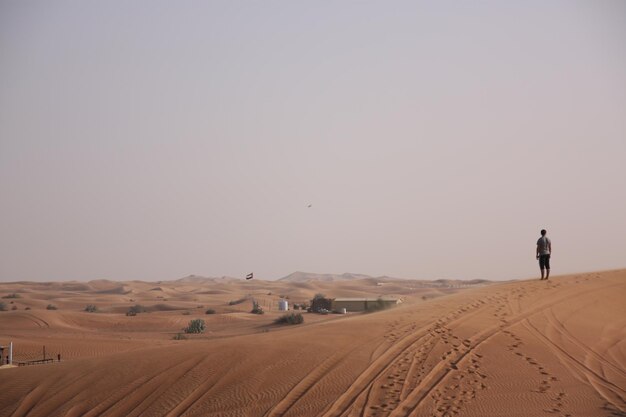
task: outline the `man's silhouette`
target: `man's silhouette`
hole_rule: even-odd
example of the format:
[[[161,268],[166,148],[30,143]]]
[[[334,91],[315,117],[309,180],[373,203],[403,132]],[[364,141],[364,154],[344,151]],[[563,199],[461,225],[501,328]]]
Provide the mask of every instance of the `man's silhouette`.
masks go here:
[[[544,269],[546,273],[545,276],[546,281],[549,277],[550,271],[550,257],[552,250],[550,238],[546,237],[546,231],[544,228],[541,232],[541,237],[537,240],[536,255],[536,259],[539,260],[539,264],[541,272],[541,280],[545,279],[544,278]]]

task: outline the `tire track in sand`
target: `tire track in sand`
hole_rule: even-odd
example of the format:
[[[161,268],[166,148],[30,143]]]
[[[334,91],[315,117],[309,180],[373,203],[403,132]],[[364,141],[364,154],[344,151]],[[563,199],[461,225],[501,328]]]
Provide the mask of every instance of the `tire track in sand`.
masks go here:
[[[536,327],[527,319],[523,321],[523,325],[536,336],[561,359],[570,365],[579,375],[584,380],[588,381],[591,386],[609,403],[615,407],[621,412],[626,412],[626,391],[605,378],[592,369],[588,367],[580,360],[572,354],[551,340]]]
[[[357,347],[343,354],[336,354],[332,355],[323,362],[304,378],[293,388],[274,406],[263,415],[265,417],[276,417],[283,416],[312,389],[317,385],[321,383],[323,379],[327,376],[334,367],[352,354],[359,347]]]
[[[549,299],[549,302],[539,303],[534,308],[511,314],[514,310],[511,305],[512,301],[507,294],[488,298],[492,302],[497,301],[495,317],[500,323],[487,328],[470,339],[463,349],[446,353],[453,358],[447,356],[433,366],[424,376],[417,386],[408,392],[408,396],[398,403],[394,404],[385,403],[385,409],[380,408],[370,415],[378,415],[376,412],[393,417],[416,415],[419,406],[428,395],[437,395],[433,392],[451,372],[456,372],[463,365],[462,373],[475,374],[481,379],[488,377],[481,373],[477,365],[481,355],[476,354],[472,357],[473,361],[466,360],[480,345],[506,329],[521,322],[529,317],[558,304],[588,294],[582,289],[577,289]],[[386,352],[376,359],[336,401],[328,407],[323,416],[327,417],[350,416],[366,402],[364,398],[369,399],[373,391],[372,386],[380,383],[381,377],[394,366],[404,352],[426,337],[424,330],[429,330],[422,328],[412,337],[408,335],[401,339]],[[465,314],[458,320],[438,320],[438,324],[445,322],[457,325],[464,321],[469,314]],[[358,415],[364,416],[369,415],[367,410],[361,408]],[[474,379],[475,383],[480,383],[481,389],[484,385],[479,379]],[[606,289],[616,285],[607,285],[596,290]],[[509,311],[503,314],[504,307],[509,307]],[[476,393],[469,391],[469,398]],[[505,301],[509,306],[502,305]],[[464,363],[471,362],[470,366]]]
[[[388,377],[395,382],[405,383],[406,379],[394,368],[402,363],[401,359],[405,359],[410,356],[425,359],[423,352],[418,353],[421,347],[430,339],[445,331],[444,327],[449,324],[458,324],[467,320],[480,311],[481,307],[487,304],[479,301],[459,308],[456,313],[413,331],[408,332],[400,338],[368,366],[355,381],[322,415],[326,417],[334,417],[347,415],[356,404],[361,403],[364,410],[373,390],[373,384],[386,385],[379,380]],[[390,386],[384,388],[389,388],[396,394],[401,394],[403,390]],[[377,409],[372,409],[372,414],[376,414]],[[365,415],[363,410],[360,415]]]
[[[496,313],[496,317],[500,320],[501,324],[490,327],[477,335],[471,339],[471,345],[468,350],[461,354],[455,362],[451,362],[448,368],[443,361],[436,365],[431,371],[428,380],[425,379],[423,385],[411,393],[411,397],[401,404],[389,415],[390,417],[409,416],[416,415],[417,409],[427,395],[431,394],[450,372],[457,370],[468,354],[472,352],[483,343],[507,329],[519,323],[523,322],[535,314],[540,313],[556,305],[578,297],[585,296],[589,293],[583,289],[578,288],[573,293],[569,292],[555,298],[551,298],[550,302],[542,304],[523,312],[516,314],[511,317],[503,317],[500,313]],[[607,289],[621,284],[612,284],[596,289],[597,290]],[[510,305],[514,300],[509,300],[508,297],[504,297]],[[502,305],[496,308],[497,311],[502,311]],[[456,414],[460,410],[453,410],[452,414]],[[483,379],[487,376],[483,374]]]
[[[586,355],[594,360],[606,368],[610,368],[614,372],[626,380],[626,372],[617,365],[607,360],[601,355],[585,344],[572,334],[567,329],[562,321],[558,319],[553,310],[549,309],[545,313],[549,325],[571,343],[574,345]]]
[[[562,390],[555,396],[552,391],[552,384],[559,380],[556,376],[550,373],[546,366],[542,364],[537,360],[525,353],[524,343],[512,330],[503,330],[503,333],[507,335],[512,339],[513,343],[507,346],[508,350],[528,366],[533,367],[541,380],[539,385],[533,392],[544,395],[549,395],[549,406],[543,411],[551,414],[558,413],[562,413],[566,405],[567,394]],[[564,417],[571,417],[570,413],[563,413]]]

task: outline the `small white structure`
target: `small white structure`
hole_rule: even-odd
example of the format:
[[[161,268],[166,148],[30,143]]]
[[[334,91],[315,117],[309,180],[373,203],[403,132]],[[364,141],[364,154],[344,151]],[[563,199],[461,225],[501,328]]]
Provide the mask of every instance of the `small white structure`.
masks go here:
[[[288,311],[288,301],[283,299],[280,299],[278,303],[279,311]]]

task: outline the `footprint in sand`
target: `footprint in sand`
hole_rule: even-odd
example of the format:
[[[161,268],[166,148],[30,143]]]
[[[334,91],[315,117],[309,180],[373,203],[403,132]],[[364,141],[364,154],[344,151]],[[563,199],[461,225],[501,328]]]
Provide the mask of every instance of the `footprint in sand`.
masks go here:
[[[525,358],[529,364],[533,365],[537,365],[537,362],[533,359],[531,357],[527,357]]]

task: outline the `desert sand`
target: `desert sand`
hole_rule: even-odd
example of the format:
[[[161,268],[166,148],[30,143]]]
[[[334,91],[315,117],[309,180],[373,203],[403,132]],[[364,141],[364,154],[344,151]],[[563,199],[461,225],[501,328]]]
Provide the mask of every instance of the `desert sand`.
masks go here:
[[[37,283],[0,283],[0,296],[8,311],[0,311],[0,346],[14,342],[14,363],[43,359],[43,348],[54,363],[0,368],[0,416],[86,416],[585,416],[626,416],[626,270],[551,277],[548,281],[531,280],[491,283],[446,281],[430,282],[345,275],[342,279],[298,273],[283,281],[269,281],[195,277],[154,283],[108,281]],[[277,300],[287,296],[291,305],[306,302],[319,292],[331,297],[361,297],[394,296],[404,300],[398,307],[374,313],[320,314],[303,312],[303,325],[276,325],[273,321],[284,313],[277,311]],[[206,321],[207,331],[183,340],[173,339],[190,320],[199,318]],[[262,315],[250,314],[252,297],[267,311]],[[137,303],[148,310],[131,317],[124,314]],[[93,314],[83,310],[90,303],[98,308]]]

